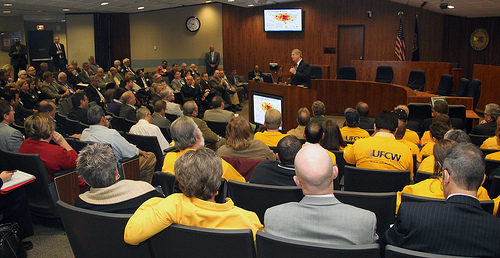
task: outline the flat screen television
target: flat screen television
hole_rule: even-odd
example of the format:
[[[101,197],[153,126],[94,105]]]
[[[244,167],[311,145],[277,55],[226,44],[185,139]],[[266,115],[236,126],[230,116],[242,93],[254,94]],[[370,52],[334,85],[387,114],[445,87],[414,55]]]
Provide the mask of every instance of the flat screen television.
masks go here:
[[[253,106],[253,121],[258,124],[264,125],[265,119],[265,112],[269,109],[273,108],[279,110],[283,118],[283,97],[264,93],[256,92],[252,92]],[[278,129],[282,130],[282,126]]]
[[[295,31],[295,32],[303,30],[303,10],[299,8],[295,9],[264,9],[264,32],[289,31]]]

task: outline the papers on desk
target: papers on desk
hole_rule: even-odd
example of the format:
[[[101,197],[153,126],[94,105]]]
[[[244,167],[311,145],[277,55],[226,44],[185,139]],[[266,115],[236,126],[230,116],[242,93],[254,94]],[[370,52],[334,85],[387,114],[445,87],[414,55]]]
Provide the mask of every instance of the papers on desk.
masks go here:
[[[76,85],[79,87],[84,87],[82,88],[88,87],[89,84],[79,83]]]
[[[18,188],[33,182],[35,181],[36,177],[30,174],[17,170],[16,169],[10,181],[4,182],[0,190],[0,194],[4,194],[8,193],[13,190],[18,189]]]

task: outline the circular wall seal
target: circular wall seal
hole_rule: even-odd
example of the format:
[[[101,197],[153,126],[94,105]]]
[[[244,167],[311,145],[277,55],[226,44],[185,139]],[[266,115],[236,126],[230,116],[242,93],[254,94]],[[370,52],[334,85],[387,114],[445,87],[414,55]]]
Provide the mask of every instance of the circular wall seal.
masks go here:
[[[484,29],[477,29],[471,33],[470,40],[470,44],[473,49],[477,51],[481,51],[485,49],[488,46],[489,42],[489,36],[488,32]]]

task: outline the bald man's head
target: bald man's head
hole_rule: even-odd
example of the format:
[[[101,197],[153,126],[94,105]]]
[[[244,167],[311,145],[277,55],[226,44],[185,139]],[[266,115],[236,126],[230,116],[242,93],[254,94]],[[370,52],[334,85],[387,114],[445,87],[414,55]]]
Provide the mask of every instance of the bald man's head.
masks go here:
[[[303,147],[296,155],[295,160],[296,176],[294,176],[294,180],[298,186],[302,188],[304,195],[312,195],[333,194],[333,180],[338,176],[338,169],[333,164],[329,154],[325,149],[318,145],[311,144]]]

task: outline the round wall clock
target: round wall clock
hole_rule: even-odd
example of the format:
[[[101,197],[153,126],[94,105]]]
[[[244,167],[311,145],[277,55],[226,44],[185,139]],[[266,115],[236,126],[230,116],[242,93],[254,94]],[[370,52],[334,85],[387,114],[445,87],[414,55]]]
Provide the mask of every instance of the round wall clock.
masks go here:
[[[484,29],[477,29],[471,33],[470,40],[470,44],[473,49],[477,51],[481,51],[485,49],[488,46],[489,42],[489,37],[488,32]]]
[[[191,16],[186,20],[185,25],[188,30],[192,32],[195,32],[199,30],[201,25],[201,23],[199,19],[193,16]]]

